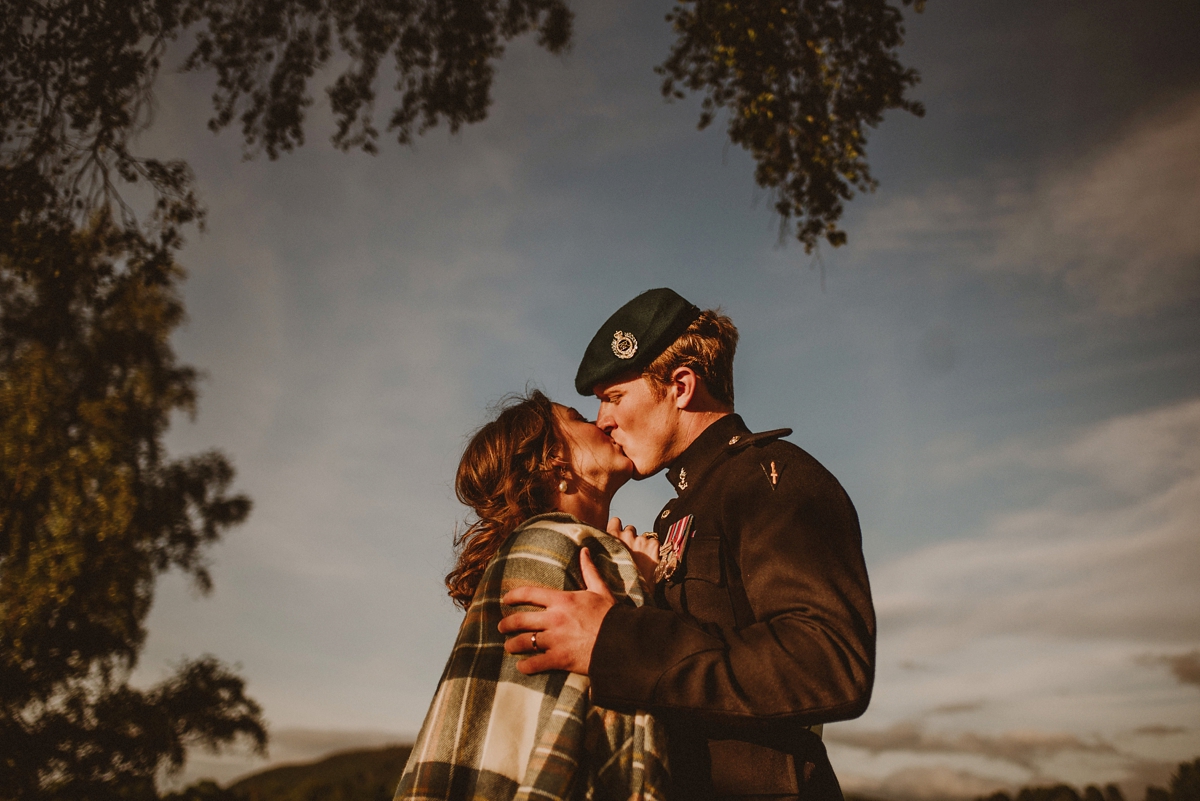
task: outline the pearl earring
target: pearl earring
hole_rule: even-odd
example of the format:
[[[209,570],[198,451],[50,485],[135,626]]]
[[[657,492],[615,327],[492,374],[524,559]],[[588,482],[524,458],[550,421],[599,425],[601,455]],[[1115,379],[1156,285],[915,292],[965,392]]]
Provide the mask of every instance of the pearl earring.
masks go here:
[[[559,481],[558,488],[558,492],[565,494],[568,488],[568,484],[565,479]]]

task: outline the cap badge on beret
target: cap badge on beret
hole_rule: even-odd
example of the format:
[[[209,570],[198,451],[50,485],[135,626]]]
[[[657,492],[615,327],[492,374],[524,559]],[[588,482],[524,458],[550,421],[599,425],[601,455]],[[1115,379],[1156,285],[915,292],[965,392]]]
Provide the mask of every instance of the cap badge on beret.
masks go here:
[[[613,353],[617,358],[625,360],[632,358],[637,352],[638,345],[637,340],[632,333],[627,333],[618,329],[614,334],[611,345]]]
[[[597,329],[587,347],[576,374],[575,388],[582,395],[591,395],[597,386],[642,371],[679,338],[701,314],[701,310],[667,287],[645,291],[618,309]]]

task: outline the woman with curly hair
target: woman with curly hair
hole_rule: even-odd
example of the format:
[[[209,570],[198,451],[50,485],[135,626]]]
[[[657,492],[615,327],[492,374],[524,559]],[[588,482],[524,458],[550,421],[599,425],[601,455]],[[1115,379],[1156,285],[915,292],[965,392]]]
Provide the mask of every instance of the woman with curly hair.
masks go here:
[[[588,677],[555,670],[527,677],[516,668],[521,656],[507,654],[497,626],[502,617],[521,609],[501,606],[501,595],[521,585],[564,590],[607,589],[618,603],[641,605],[653,591],[653,567],[657,560],[657,542],[608,517],[612,496],[632,476],[633,464],[610,437],[571,408],[552,403],[543,393],[535,391],[502,404],[495,419],[481,427],[466,447],[456,475],[456,497],[473,510],[473,520],[456,539],[457,562],[445,580],[451,597],[467,614],[396,793],[396,799],[629,799],[664,799],[667,791],[666,744],[658,723],[646,713],[622,714],[590,705]]]

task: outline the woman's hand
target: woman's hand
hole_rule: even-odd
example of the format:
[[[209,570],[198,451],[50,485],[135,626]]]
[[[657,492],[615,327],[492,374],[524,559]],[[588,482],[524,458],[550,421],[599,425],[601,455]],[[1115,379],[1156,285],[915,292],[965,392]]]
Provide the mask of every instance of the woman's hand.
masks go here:
[[[655,572],[659,559],[659,541],[652,531],[646,535],[639,536],[634,525],[622,526],[621,518],[613,516],[607,525],[607,533],[621,540],[630,551],[648,592],[652,594],[656,584]]]

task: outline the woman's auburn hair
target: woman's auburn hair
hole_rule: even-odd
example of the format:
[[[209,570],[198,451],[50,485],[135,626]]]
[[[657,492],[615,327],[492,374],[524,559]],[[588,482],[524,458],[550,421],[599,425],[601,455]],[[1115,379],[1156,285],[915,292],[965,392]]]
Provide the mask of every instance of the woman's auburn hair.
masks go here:
[[[524,395],[509,396],[498,403],[496,418],[482,426],[472,437],[465,449],[456,473],[455,492],[459,501],[473,510],[474,520],[454,538],[456,564],[445,580],[449,596],[464,610],[470,603],[488,564],[516,528],[530,517],[552,511],[559,455],[563,452],[551,402],[541,391],[533,390]]]

